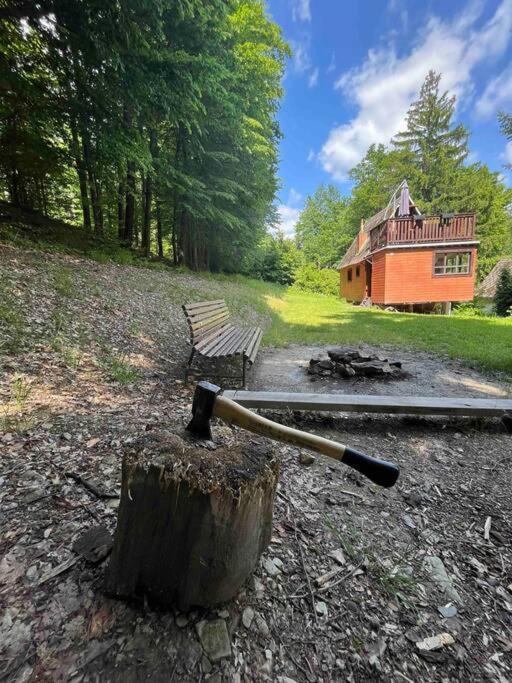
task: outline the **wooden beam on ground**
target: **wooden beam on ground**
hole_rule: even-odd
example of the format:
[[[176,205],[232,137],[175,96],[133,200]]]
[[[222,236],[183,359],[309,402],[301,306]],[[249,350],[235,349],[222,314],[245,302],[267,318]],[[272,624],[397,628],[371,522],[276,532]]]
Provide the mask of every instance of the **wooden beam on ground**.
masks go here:
[[[248,408],[254,408],[278,410],[286,410],[357,412],[406,414],[471,416],[482,417],[501,416],[512,413],[512,399],[491,399],[454,397],[446,398],[406,396],[351,395],[337,394],[268,392],[233,390],[235,391],[224,391],[223,395]]]

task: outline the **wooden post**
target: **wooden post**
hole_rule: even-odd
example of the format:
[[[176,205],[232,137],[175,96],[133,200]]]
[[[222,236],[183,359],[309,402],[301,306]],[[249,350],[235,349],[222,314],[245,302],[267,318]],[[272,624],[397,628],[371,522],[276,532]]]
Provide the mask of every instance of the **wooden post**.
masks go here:
[[[443,302],[443,314],[446,315],[451,315],[451,310],[452,306],[451,301],[446,301],[448,302]]]
[[[233,431],[224,426],[225,440],[214,451],[203,446],[182,434],[148,433],[123,458],[121,498],[113,549],[106,579],[107,592],[116,597],[146,599],[163,607],[177,606],[182,610],[194,606],[211,606],[231,599],[251,573],[270,540],[274,499],[279,471],[279,464],[269,441],[239,431],[233,444]]]

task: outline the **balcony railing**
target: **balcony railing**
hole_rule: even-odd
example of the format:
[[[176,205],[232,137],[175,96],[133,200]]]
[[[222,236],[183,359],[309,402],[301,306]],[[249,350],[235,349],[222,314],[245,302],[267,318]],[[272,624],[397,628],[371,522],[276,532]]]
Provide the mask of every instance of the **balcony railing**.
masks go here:
[[[389,219],[384,223],[372,230],[370,234],[371,252],[389,245],[459,241],[470,240],[474,239],[475,229],[475,214],[454,214],[456,215],[402,217]]]

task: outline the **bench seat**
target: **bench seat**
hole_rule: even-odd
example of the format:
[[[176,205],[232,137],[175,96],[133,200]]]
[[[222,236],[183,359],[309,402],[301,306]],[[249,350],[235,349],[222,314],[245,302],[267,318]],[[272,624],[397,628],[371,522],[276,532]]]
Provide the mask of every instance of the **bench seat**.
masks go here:
[[[230,323],[230,314],[224,300],[216,300],[183,305],[183,309],[189,328],[192,349],[185,374],[187,379],[195,353],[210,359],[242,357],[242,382],[245,387],[246,366],[254,363],[262,339],[263,331],[257,327],[240,328]]]

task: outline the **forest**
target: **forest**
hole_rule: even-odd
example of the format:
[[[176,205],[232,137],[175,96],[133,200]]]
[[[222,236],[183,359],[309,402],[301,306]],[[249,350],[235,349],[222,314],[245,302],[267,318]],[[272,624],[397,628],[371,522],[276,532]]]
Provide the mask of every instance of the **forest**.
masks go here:
[[[283,94],[282,81],[290,50],[261,0],[194,0],[103,3],[54,0],[32,3],[18,0],[0,11],[0,91],[0,196],[9,202],[82,227],[97,238],[116,242],[146,256],[153,255],[192,269],[242,273],[283,284],[297,283],[321,292],[336,290],[334,268],[358,230],[361,221],[385,206],[393,189],[406,177],[413,197],[424,213],[475,211],[479,246],[478,279],[484,278],[500,257],[512,254],[512,193],[499,173],[470,158],[470,131],[455,121],[456,99],[441,88],[441,73],[428,72],[417,101],[411,104],[403,129],[386,145],[373,145],[350,172],[351,192],[344,196],[336,185],[323,185],[307,198],[292,239],[281,234],[276,207],[280,136],[278,111]],[[504,136],[512,140],[512,117],[506,113],[499,115]]]
[[[119,2],[47,0],[35,3],[17,0],[0,10],[0,39],[1,47],[0,98],[1,192],[10,202],[83,226],[86,231],[139,249],[146,256],[153,252],[194,269],[233,270],[258,243],[273,217],[273,201],[277,188],[277,149],[280,133],[276,120],[285,58],[290,53],[277,25],[267,18],[263,3],[256,0],[123,0]]]

